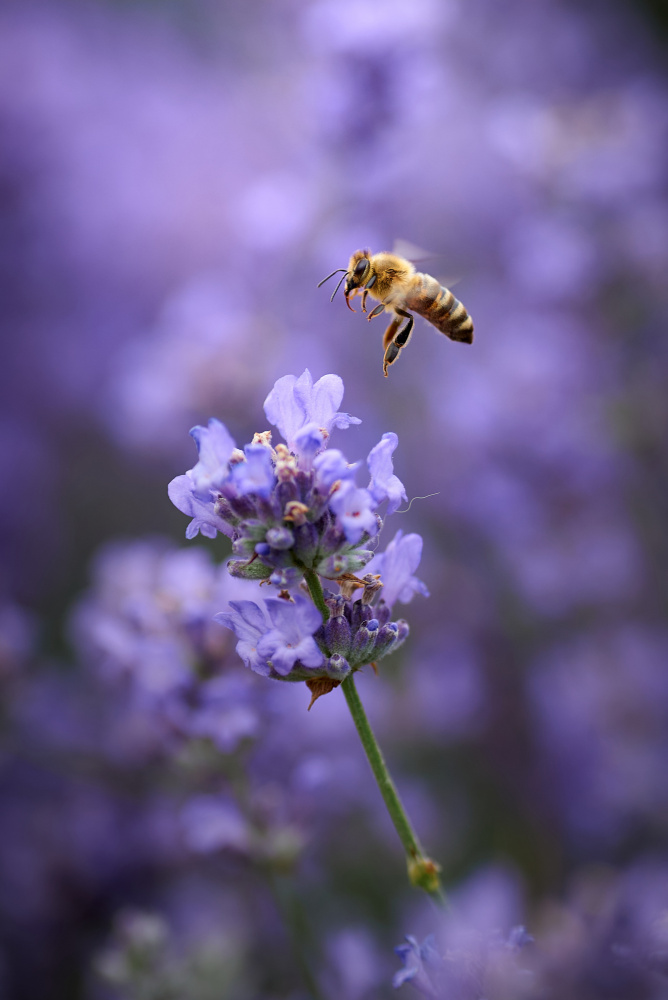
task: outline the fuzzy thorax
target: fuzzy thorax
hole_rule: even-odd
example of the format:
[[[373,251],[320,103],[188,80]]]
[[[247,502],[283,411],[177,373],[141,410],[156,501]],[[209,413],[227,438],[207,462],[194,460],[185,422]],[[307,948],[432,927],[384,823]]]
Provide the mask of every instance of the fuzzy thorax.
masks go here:
[[[358,289],[366,288],[371,297],[380,301],[404,296],[411,278],[415,271],[413,264],[408,260],[390,252],[380,252],[371,256],[369,249],[357,251],[351,256],[348,267],[348,287]],[[368,267],[360,274],[357,269],[362,260],[368,261]]]

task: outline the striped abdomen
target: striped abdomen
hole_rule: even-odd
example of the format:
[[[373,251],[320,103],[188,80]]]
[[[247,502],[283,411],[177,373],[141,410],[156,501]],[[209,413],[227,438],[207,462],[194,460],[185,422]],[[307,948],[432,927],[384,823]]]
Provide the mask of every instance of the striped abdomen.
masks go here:
[[[468,343],[473,342],[473,323],[464,306],[455,297],[450,290],[440,285],[438,281],[429,275],[417,272],[412,278],[410,290],[405,297],[406,308],[419,314],[452,340]]]

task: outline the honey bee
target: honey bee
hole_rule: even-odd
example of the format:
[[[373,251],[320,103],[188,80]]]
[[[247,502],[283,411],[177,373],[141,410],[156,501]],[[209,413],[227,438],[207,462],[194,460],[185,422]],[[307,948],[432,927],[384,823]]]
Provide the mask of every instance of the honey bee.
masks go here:
[[[385,311],[392,313],[393,317],[383,336],[383,374],[387,377],[388,367],[396,361],[401,351],[409,343],[414,323],[413,312],[421,316],[452,340],[470,344],[473,340],[473,323],[466,309],[452,293],[429,274],[418,272],[411,261],[395,253],[383,252],[372,255],[369,249],[357,250],[351,257],[347,268],[337,269],[319,283],[319,287],[340,271],[344,272],[331,297],[331,302],[344,281],[344,295],[349,309],[355,312],[349,300],[358,295],[362,297],[362,311],[366,313],[367,295],[379,301],[367,316],[369,321]]]

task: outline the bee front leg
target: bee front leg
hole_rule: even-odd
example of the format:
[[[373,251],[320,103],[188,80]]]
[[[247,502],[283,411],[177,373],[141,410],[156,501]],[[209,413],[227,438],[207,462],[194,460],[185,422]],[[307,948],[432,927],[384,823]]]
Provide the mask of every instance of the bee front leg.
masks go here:
[[[395,332],[401,322],[401,318],[395,318],[386,331],[384,338],[385,355],[383,361],[383,373],[386,378],[388,375],[388,367],[395,362],[401,351],[409,342],[414,322],[413,315],[402,310],[397,310],[398,317],[403,317],[407,319],[406,323],[399,332]]]
[[[362,296],[362,301],[361,308],[362,312],[366,313],[366,303],[368,294],[368,290],[366,289],[365,289]]]
[[[381,313],[385,308],[385,304],[381,302],[376,306],[374,308],[368,316],[368,322],[372,319],[381,314]]]

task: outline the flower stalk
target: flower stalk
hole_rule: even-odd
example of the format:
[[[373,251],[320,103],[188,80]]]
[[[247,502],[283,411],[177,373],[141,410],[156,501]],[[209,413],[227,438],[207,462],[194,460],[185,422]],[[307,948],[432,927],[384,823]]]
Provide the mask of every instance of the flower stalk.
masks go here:
[[[448,905],[440,884],[440,866],[425,853],[404,807],[368,719],[354,682],[354,674],[350,673],[340,685],[368,760],[389,814],[405,851],[409,881],[416,887],[422,889],[442,908]],[[322,613],[324,623],[328,621],[329,611],[325,603],[322,586],[316,572],[305,572],[305,580],[314,603]]]

